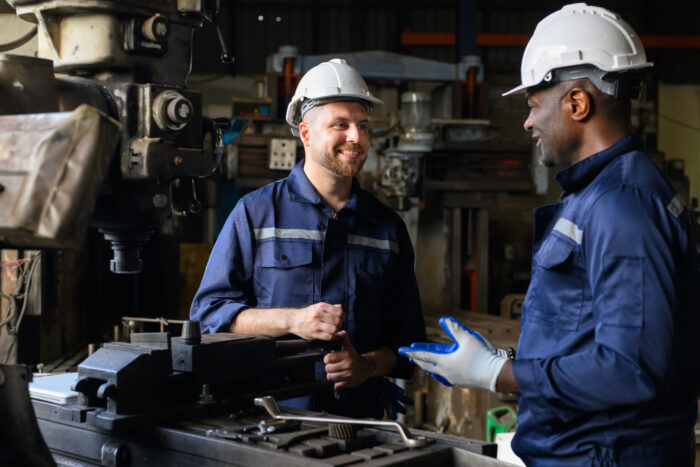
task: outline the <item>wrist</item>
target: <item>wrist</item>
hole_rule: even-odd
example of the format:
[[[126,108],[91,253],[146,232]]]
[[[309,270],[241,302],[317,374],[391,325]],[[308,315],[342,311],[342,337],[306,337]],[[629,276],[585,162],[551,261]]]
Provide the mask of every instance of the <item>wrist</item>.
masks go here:
[[[295,318],[295,314],[300,310],[294,309],[288,308],[290,309],[284,309],[284,328],[282,331],[282,335],[287,334],[293,334],[298,335],[298,331],[295,325],[297,321]]]
[[[511,360],[498,355],[494,356],[493,360],[490,365],[490,372],[491,374],[488,383],[488,387],[486,388],[492,392],[497,392],[498,381],[505,365]]]
[[[370,378],[378,376],[378,372],[377,363],[375,356],[371,353],[367,353],[360,356],[364,362],[366,367],[367,377]]]

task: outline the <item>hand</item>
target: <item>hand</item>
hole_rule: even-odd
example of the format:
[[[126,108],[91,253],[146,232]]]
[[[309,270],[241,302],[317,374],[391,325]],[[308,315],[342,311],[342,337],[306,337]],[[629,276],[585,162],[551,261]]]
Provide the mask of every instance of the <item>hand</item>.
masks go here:
[[[342,324],[343,314],[343,310],[342,305],[332,305],[325,303],[317,303],[301,309],[295,309],[291,310],[288,327],[289,332],[305,339],[317,339],[327,341],[331,340]]]
[[[487,389],[495,392],[497,379],[503,366],[508,360],[505,351],[500,351],[487,342],[480,334],[467,328],[451,317],[442,317],[439,322],[440,326],[452,339],[454,343],[450,345],[423,343],[414,343],[409,347],[401,347],[397,352],[408,357],[421,368],[443,384],[450,385],[454,384],[461,387]]]
[[[342,350],[335,352],[331,352],[324,357],[325,368],[328,380],[334,382],[334,390],[337,391],[358,386],[371,376],[376,366],[365,357],[360,356],[350,342],[349,338],[346,331],[340,331],[335,335],[343,341]]]

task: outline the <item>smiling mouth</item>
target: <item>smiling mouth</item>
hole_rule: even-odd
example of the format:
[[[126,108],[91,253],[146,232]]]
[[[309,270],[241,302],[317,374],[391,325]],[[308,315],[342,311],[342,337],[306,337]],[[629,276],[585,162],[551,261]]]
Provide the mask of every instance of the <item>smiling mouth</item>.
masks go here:
[[[361,150],[355,149],[342,148],[338,150],[337,149],[337,153],[346,158],[352,159],[356,159],[361,157],[363,153]]]

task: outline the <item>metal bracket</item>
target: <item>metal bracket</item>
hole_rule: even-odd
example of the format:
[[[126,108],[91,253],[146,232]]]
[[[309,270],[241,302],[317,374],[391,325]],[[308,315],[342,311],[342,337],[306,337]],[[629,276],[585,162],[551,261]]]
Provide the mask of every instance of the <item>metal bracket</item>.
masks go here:
[[[286,415],[281,414],[280,410],[275,400],[272,396],[256,397],[254,400],[255,405],[266,409],[269,415],[276,419],[283,420],[296,420],[304,422],[329,423],[392,427],[396,429],[401,436],[404,444],[408,447],[413,448],[425,446],[427,442],[426,438],[418,436],[414,437],[406,426],[399,422],[378,420],[358,419],[334,417]]]

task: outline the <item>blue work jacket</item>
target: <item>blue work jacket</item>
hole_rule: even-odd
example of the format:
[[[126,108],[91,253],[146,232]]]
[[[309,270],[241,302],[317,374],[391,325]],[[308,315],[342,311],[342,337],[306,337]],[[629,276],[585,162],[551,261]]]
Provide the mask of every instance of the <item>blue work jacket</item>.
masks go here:
[[[612,146],[558,173],[556,177],[564,192],[561,202],[536,209],[532,277],[523,308],[520,343],[512,368],[520,390],[518,421],[519,425],[511,447],[530,465],[692,465],[700,370],[697,345],[700,312],[698,262],[689,216],[677,193],[641,148],[639,137],[627,136]]]
[[[190,318],[200,320],[204,333],[227,332],[236,315],[247,308],[301,308],[320,302],[343,305],[345,330],[359,354],[382,347],[397,348],[425,338],[425,329],[414,271],[414,253],[405,225],[399,216],[353,182],[351,198],[337,214],[323,201],[304,173],[302,160],[286,178],[249,193],[240,200],[228,218],[211,253],[200,287],[191,305]],[[331,396],[295,402],[297,407],[355,416],[383,417],[383,402],[379,399],[385,388],[379,379],[371,379],[357,388],[348,390],[344,398],[338,401]],[[411,378],[411,365],[405,357],[398,356],[399,361],[390,377]],[[317,377],[325,377],[324,367],[321,363],[317,368]]]

